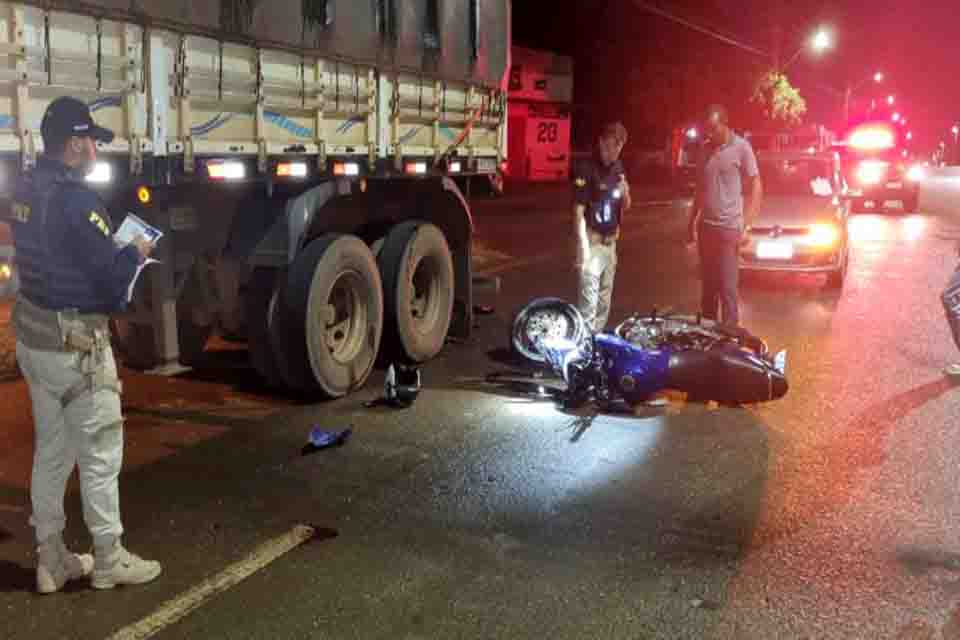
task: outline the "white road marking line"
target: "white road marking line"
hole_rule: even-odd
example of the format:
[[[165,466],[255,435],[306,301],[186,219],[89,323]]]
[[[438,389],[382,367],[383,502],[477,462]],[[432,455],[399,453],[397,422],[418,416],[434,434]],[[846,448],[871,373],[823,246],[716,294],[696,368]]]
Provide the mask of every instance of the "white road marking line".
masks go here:
[[[316,530],[312,527],[298,524],[290,531],[261,545],[246,557],[173,599],[167,602],[151,615],[114,633],[107,640],[143,640],[152,636],[182,619],[205,603],[209,599],[227,590],[314,537]]]

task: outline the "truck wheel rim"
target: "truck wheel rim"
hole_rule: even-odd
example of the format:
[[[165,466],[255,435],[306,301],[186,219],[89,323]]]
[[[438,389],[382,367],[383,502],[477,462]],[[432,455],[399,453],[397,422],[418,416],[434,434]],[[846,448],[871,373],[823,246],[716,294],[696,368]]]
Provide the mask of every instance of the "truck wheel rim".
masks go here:
[[[353,272],[340,274],[332,288],[320,324],[323,343],[333,359],[341,364],[348,364],[352,362],[363,347],[365,338],[368,311],[359,293],[363,290],[363,280],[359,273]]]
[[[421,334],[429,334],[437,321],[440,311],[438,302],[440,291],[440,270],[436,260],[424,257],[415,267],[412,279],[410,306],[410,313],[413,325],[416,331]]]

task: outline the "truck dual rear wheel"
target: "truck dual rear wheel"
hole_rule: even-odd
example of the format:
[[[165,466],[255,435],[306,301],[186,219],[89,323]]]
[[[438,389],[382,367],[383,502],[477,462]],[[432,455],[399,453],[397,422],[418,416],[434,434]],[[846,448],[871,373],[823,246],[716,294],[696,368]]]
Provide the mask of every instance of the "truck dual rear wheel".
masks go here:
[[[374,365],[383,330],[383,296],[381,278],[371,251],[363,241],[352,235],[329,234],[313,240],[292,263],[278,301],[279,311],[270,332],[281,376],[288,387],[305,392],[319,391],[329,397],[340,397],[364,384]]]
[[[402,358],[414,363],[422,363],[437,355],[443,348],[452,319],[454,292],[454,271],[451,253],[443,232],[434,225],[419,221],[410,221],[398,224],[390,230],[378,252],[377,260],[384,287],[384,298],[386,325],[385,334],[391,348]]]

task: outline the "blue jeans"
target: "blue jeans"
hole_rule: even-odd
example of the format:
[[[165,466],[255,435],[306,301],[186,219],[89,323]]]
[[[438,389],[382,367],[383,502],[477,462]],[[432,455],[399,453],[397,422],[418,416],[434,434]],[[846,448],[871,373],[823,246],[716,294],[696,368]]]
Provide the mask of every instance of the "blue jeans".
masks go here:
[[[738,297],[738,256],[741,233],[737,230],[701,223],[699,227],[699,248],[702,285],[701,310],[704,317],[713,320],[720,320],[724,323],[733,326],[739,326]],[[722,318],[720,313],[722,307]]]

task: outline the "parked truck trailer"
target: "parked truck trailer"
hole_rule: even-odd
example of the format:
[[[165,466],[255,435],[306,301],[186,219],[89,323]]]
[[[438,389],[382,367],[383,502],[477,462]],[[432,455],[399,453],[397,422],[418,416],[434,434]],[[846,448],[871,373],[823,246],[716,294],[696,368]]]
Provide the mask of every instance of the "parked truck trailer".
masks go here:
[[[115,224],[133,212],[166,233],[127,310],[113,322],[117,351],[126,365],[165,373],[196,362],[213,331],[248,340],[253,366],[270,385],[337,398],[363,385],[380,353],[419,364],[437,355],[449,335],[467,337],[472,327],[471,213],[452,177],[494,174],[506,156],[506,74],[509,68],[510,0],[98,0],[50,2],[0,2],[0,194],[8,199],[17,173],[29,169],[43,149],[39,123],[46,106],[59,95],[73,95],[88,102],[98,123],[117,132],[114,142],[100,146],[100,162],[88,180],[107,202]]]

